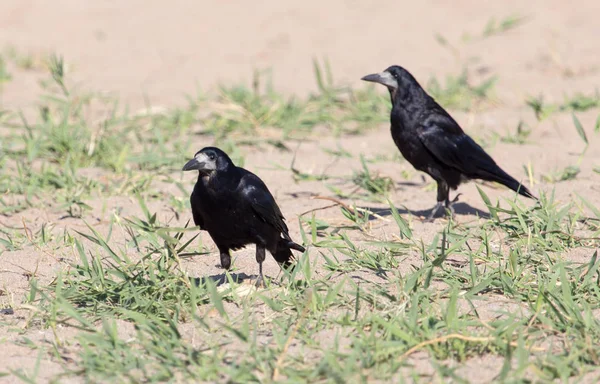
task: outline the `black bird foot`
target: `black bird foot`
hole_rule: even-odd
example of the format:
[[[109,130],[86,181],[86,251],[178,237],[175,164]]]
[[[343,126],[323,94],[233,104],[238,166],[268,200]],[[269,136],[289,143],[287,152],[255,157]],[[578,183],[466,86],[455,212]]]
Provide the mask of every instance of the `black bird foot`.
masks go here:
[[[451,202],[446,201],[446,208],[450,211],[450,215],[453,220],[454,220],[456,215],[454,207],[454,204],[459,201],[459,197],[460,197],[462,193],[458,193],[455,197]]]
[[[425,221],[426,222],[433,222],[435,219],[436,214],[437,214],[440,209],[445,208],[449,210],[450,211],[450,215],[454,220],[455,214],[454,206],[453,208],[454,203],[458,202],[460,197],[461,193],[458,193],[452,201],[447,200],[444,202],[440,201],[435,205],[430,214]]]
[[[458,193],[455,197],[448,205],[450,206],[459,201],[459,197],[463,194],[462,193]]]
[[[255,284],[256,288],[265,288],[265,281],[263,276],[259,276],[256,281]]]
[[[430,214],[429,215],[425,220],[425,222],[433,222],[435,219],[435,217],[440,209],[444,207],[444,203],[442,202],[438,202],[432,209]]]
[[[450,215],[453,220],[454,220],[456,215],[454,207],[454,204],[459,201],[459,197],[460,197],[462,193],[458,193],[455,197],[451,202],[446,202],[446,208],[450,211]]]
[[[225,269],[225,270],[229,270],[231,266],[231,259],[229,253],[229,251],[225,252],[221,252],[220,255],[221,267]]]

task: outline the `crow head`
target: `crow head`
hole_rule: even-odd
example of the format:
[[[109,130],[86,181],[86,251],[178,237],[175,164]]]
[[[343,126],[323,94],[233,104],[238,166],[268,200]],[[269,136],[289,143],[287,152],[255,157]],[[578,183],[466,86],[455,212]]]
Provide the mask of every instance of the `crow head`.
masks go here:
[[[215,147],[206,147],[196,153],[194,157],[185,164],[182,171],[197,170],[204,175],[210,175],[215,172],[222,171],[226,171],[233,163],[226,153]]]
[[[397,97],[403,98],[416,92],[420,93],[424,92],[419,84],[416,80],[407,70],[399,66],[395,65],[389,67],[382,72],[368,75],[361,78],[361,80],[378,83],[387,87],[390,93],[393,103]]]

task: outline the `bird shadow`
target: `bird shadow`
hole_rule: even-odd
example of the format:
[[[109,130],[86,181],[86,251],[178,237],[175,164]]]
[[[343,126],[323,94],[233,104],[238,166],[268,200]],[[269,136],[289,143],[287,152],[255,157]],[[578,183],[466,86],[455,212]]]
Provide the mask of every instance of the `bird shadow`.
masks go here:
[[[213,275],[209,276],[193,278],[194,284],[198,286],[203,285],[210,279],[216,286],[220,286],[229,283],[230,279],[227,277],[227,273],[223,273],[221,274]],[[246,281],[251,280],[255,280],[259,277],[256,275],[248,275],[245,273],[229,273],[231,280],[235,283],[240,284]]]
[[[425,183],[421,182],[403,181],[400,181],[396,182],[396,185],[400,187],[423,187]]]
[[[453,204],[453,207],[456,215],[467,216],[477,216],[485,219],[489,219],[490,215],[488,212],[475,208],[464,202],[458,202]],[[433,208],[425,210],[411,210],[404,208],[397,207],[398,214],[409,214],[418,217],[428,217]],[[384,217],[391,215],[391,208],[362,207],[361,208],[369,211],[376,215]],[[376,219],[376,217],[370,214],[369,221]],[[443,217],[443,214],[439,213],[436,217],[437,218]]]

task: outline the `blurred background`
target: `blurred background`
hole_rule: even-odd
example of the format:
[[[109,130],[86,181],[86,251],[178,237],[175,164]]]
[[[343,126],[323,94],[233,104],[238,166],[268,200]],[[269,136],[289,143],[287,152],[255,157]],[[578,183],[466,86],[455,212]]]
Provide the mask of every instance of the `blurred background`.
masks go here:
[[[35,58],[55,52],[63,55],[69,67],[70,79],[89,88],[118,94],[120,99],[135,106],[144,104],[145,97],[153,104],[180,104],[184,94],[193,94],[198,90],[209,91],[218,84],[250,83],[255,70],[271,70],[273,85],[279,92],[305,94],[316,88],[312,60],[328,58],[336,82],[357,85],[362,75],[383,69],[392,64],[402,64],[421,81],[467,69],[473,80],[493,74],[499,77],[497,91],[502,101],[521,105],[528,94],[561,95],[566,86],[593,82],[599,85],[597,40],[600,35],[600,24],[597,20],[600,2],[591,0],[568,2],[558,0],[506,1],[446,0],[407,1],[308,0],[295,2],[268,0],[258,2],[225,0],[211,1],[104,0],[100,1],[63,0],[3,0],[0,5],[0,48],[14,55],[28,56],[35,67]],[[32,76],[17,76],[4,87],[3,105],[9,108],[25,105],[37,94]]]

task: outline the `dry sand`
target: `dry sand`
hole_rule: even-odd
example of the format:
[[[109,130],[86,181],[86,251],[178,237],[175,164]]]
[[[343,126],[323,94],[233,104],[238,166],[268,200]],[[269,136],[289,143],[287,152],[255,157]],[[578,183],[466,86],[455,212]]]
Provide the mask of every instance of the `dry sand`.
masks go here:
[[[337,81],[360,88],[360,76],[400,63],[424,83],[432,76],[443,79],[445,75],[458,73],[469,61],[474,83],[494,73],[499,79],[495,89],[499,106],[476,114],[452,113],[466,131],[476,136],[513,131],[521,119],[534,128],[528,145],[497,144],[489,151],[506,171],[527,182],[522,166],[532,162],[538,175],[575,164],[583,146],[568,113],[557,114],[539,124],[524,99],[542,94],[547,102],[562,102],[565,95],[594,93],[600,84],[600,1],[527,1],[390,1],[366,2],[344,0],[291,2],[268,0],[260,2],[238,1],[159,1],[3,0],[0,4],[0,47],[13,46],[22,52],[40,55],[54,51],[63,55],[70,66],[69,77],[83,88],[111,92],[135,109],[144,106],[147,100],[156,107],[182,105],[185,94],[213,90],[219,84],[249,83],[254,69],[271,69],[275,88],[287,94],[306,94],[316,89],[311,59],[328,57]],[[294,237],[299,237],[296,215],[329,202],[309,199],[310,194],[331,194],[320,182],[293,183],[289,171],[274,170],[273,164],[290,165],[292,154],[269,149],[264,151],[245,149],[246,166],[265,180],[288,219]],[[328,138],[304,143],[298,150],[297,168],[310,172],[345,175],[361,166],[357,158],[335,160],[317,148],[334,148],[338,145],[353,153],[393,155],[397,152],[390,138],[388,124],[382,124],[363,137]],[[30,246],[23,251],[3,253],[0,258],[0,288],[8,293],[2,300],[19,304],[28,288],[27,276],[22,272],[36,270],[41,282],[50,282],[58,267],[55,258],[73,255],[56,255]],[[533,192],[556,190],[557,200],[570,202],[577,193],[600,207],[600,175],[592,171],[600,164],[600,144],[592,130],[598,109],[578,114],[591,142],[577,179],[562,183],[533,185]],[[413,171],[412,185],[398,184],[392,200],[413,224],[416,237],[430,238],[443,226],[443,222],[423,223],[402,208],[417,212],[431,208],[436,200],[434,191],[424,191],[421,175]],[[3,109],[30,108],[39,96],[38,73],[15,70],[12,81],[5,84],[0,96]],[[57,228],[86,228],[75,219],[59,220],[60,214],[52,210],[31,209],[11,217],[0,217],[1,225],[39,229],[42,223],[52,223]],[[0,367],[33,367],[38,352],[7,342],[3,342]],[[139,213],[130,199],[118,197],[90,202],[100,230],[114,208],[124,208],[123,216]],[[475,212],[487,212],[473,183],[460,187],[462,194],[458,220],[472,220]],[[527,21],[517,28],[485,39],[479,38],[490,18],[500,19],[511,14],[526,15]],[[217,255],[185,262],[190,274],[198,276],[220,274]],[[399,172],[412,169],[408,163],[382,162],[373,167],[400,182]],[[248,273],[256,273],[251,249],[238,252],[237,268]],[[27,336],[36,343],[54,339],[50,331],[32,331]],[[42,379],[61,371],[56,363],[42,362]],[[512,195],[508,190],[483,187],[493,200]],[[172,217],[167,201],[153,206],[165,220]],[[377,234],[390,237],[394,227],[383,222],[378,225]],[[457,48],[453,51],[438,44],[434,36],[439,33]],[[473,365],[486,367],[502,363],[485,356]],[[338,208],[318,212],[324,218],[341,218]],[[277,275],[277,265],[269,258],[266,264],[266,275]],[[18,339],[18,335],[0,330],[0,342]],[[191,186],[195,180],[191,175],[173,175]],[[197,148],[208,144],[198,139]]]

